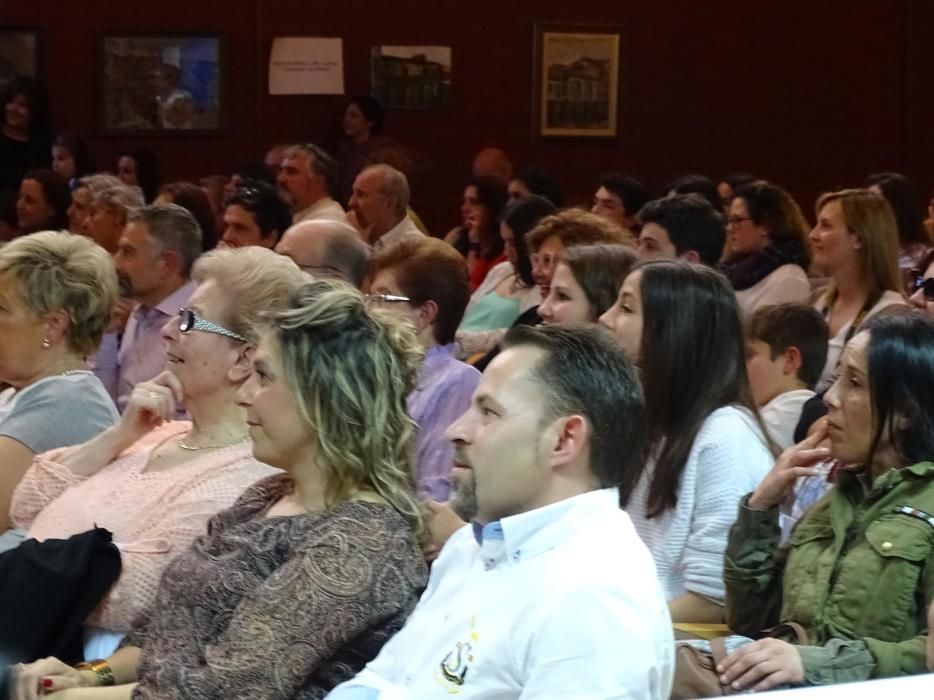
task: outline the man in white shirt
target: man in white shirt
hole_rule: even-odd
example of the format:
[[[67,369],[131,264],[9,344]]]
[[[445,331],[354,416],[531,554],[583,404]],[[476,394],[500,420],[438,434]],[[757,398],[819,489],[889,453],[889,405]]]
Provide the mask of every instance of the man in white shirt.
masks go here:
[[[355,179],[349,204],[351,210],[347,216],[347,221],[359,231],[366,242],[372,245],[375,253],[406,236],[424,236],[407,213],[410,196],[410,190],[406,176],[398,170],[385,164],[377,164],[363,169]]]
[[[488,366],[473,397],[470,410],[450,427],[447,435],[456,443],[452,478],[458,509],[477,513],[473,523],[455,531],[434,563],[427,589],[404,627],[363,671],[327,696],[332,700],[427,700],[455,695],[466,700],[550,699],[601,700],[618,699],[667,700],[672,680],[674,647],[669,614],[651,556],[618,503],[631,492],[643,467],[644,406],[639,383],[629,362],[601,330],[518,326],[506,334],[503,351]]]
[[[314,144],[303,144],[290,147],[285,152],[278,170],[277,181],[280,189],[291,205],[293,223],[315,219],[326,219],[344,222],[345,212],[339,203],[332,198],[332,193],[336,192],[338,185],[338,165],[330,155]]]

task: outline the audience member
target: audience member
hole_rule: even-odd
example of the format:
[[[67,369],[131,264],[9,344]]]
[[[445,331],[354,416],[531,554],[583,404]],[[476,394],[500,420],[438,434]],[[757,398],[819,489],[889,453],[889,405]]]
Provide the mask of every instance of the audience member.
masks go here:
[[[419,700],[453,692],[464,698],[574,697],[668,699],[674,658],[671,624],[651,558],[619,503],[627,499],[642,470],[643,402],[636,374],[623,354],[599,330],[518,327],[507,336],[504,351],[493,360],[482,377],[470,408],[447,432],[455,444],[454,499],[461,512],[472,511],[474,524],[460,528],[447,542],[433,566],[428,587],[410,620],[362,673],[327,696],[332,700],[381,696]]]
[[[115,176],[105,173],[98,173],[82,177],[74,187],[71,194],[71,204],[67,210],[68,222],[68,231],[78,234],[84,234],[84,223],[90,213],[94,199],[101,191],[117,186],[122,186],[122,182]]]
[[[161,182],[160,166],[157,157],[151,149],[141,148],[130,153],[121,155],[118,160],[117,167],[117,176],[125,185],[139,187],[143,193],[145,203],[152,203],[158,193]]]
[[[192,276],[199,283],[186,308],[177,311],[162,327],[169,370],[135,388],[119,423],[79,447],[38,457],[14,494],[11,515],[16,526],[28,528],[28,536],[41,540],[68,537],[97,525],[109,529],[121,551],[122,577],[87,622],[94,629],[88,640],[97,656],[111,654],[117,641],[152,611],[159,579],[171,560],[184,553],[215,513],[232,505],[248,486],[275,472],[252,457],[244,410],[237,405],[236,393],[250,375],[262,314],[283,308],[291,290],[301,283],[302,275],[291,262],[262,249],[252,248],[242,251],[215,251],[198,261]],[[182,404],[187,408],[192,422],[173,420]],[[142,210],[152,219],[167,208],[165,204]]]
[[[827,361],[816,388],[820,394],[832,383],[834,373],[844,347],[865,321],[889,305],[904,304],[902,279],[898,266],[898,238],[896,222],[891,208],[883,197],[867,190],[849,189],[823,195],[816,204],[817,222],[809,236],[814,264],[831,278],[831,283],[816,299],[813,305],[819,310],[829,326],[829,343]]]
[[[80,135],[70,132],[62,132],[57,135],[52,145],[51,156],[51,168],[65,178],[70,189],[74,189],[80,179],[95,172],[96,168],[94,159],[86,142]]]
[[[556,265],[548,296],[539,307],[538,314],[546,325],[570,325],[595,323],[615,302],[623,280],[638,259],[631,247],[618,244],[597,243],[569,248],[560,262]]]
[[[718,186],[708,177],[697,174],[689,174],[677,178],[664,188],[665,196],[670,196],[688,194],[698,194],[710,203],[717,212],[723,211],[725,207],[723,200],[720,195]]]
[[[274,182],[277,179],[286,153],[292,145],[283,143],[274,145],[267,150],[264,157],[263,164]]]
[[[723,555],[738,500],[761,480],[773,462],[770,443],[753,399],[746,372],[741,318],[735,297],[725,277],[707,267],[676,261],[655,261],[637,264],[624,280],[616,303],[599,320],[614,333],[621,346],[639,368],[647,404],[648,466],[628,501],[622,502],[653,555],[675,623],[720,623],[723,615]]]
[[[804,403],[815,396],[813,389],[826,362],[828,335],[827,324],[816,310],[807,306],[790,304],[759,307],[748,320],[745,333],[746,353],[746,366],[754,399],[771,438],[783,451],[794,444],[794,431],[800,420]]]
[[[508,201],[510,205],[525,197],[532,195],[541,196],[548,200],[557,208],[563,207],[565,202],[564,193],[559,181],[550,173],[542,168],[528,167],[522,169],[515,178],[510,181],[507,189]]]
[[[190,182],[179,181],[163,185],[153,204],[176,204],[189,212],[197,223],[200,230],[201,245],[204,252],[214,249],[217,244],[216,217],[211,203],[203,188]]]
[[[363,169],[372,164],[370,151],[385,140],[380,137],[385,117],[385,112],[382,105],[375,97],[365,95],[351,98],[346,105],[342,116],[341,129],[343,136],[338,147],[337,155],[340,177],[340,188],[339,192],[341,205],[348,203],[352,194],[354,181]]]
[[[610,173],[602,177],[600,186],[596,192],[593,199],[592,213],[602,216],[627,231],[634,238],[637,234],[637,214],[650,199],[648,191],[642,183],[632,177],[616,173]]]
[[[508,185],[513,178],[513,164],[510,158],[501,148],[493,147],[483,147],[475,156],[472,163],[472,177],[489,177],[494,178],[501,182],[504,187]]]
[[[389,165],[379,164],[365,167],[354,181],[347,221],[359,231],[366,242],[373,246],[375,253],[407,236],[424,236],[407,214],[410,194],[408,183],[404,174]]]
[[[681,259],[691,263],[699,263],[712,267],[718,264],[724,250],[726,235],[723,219],[707,200],[696,194],[668,196],[648,203],[639,211],[638,220],[640,224],[638,251],[640,257],[647,260],[666,259]]]
[[[248,180],[260,181],[273,186],[277,186],[277,175],[273,176],[263,163],[249,162],[245,162],[240,164],[230,176],[225,184],[224,191],[224,198],[228,197]]]
[[[130,210],[144,205],[141,188],[128,186],[121,183],[94,193],[87,215],[82,226],[82,233],[90,238],[110,253],[115,253],[120,236],[126,223],[127,215]]]
[[[807,646],[795,646],[782,639],[766,638],[743,645],[721,665],[722,681],[736,690],[766,690],[782,685],[822,685],[925,672],[928,608],[934,598],[934,580],[929,574],[934,562],[930,522],[934,508],[934,328],[930,320],[914,314],[874,318],[849,341],[841,363],[841,374],[825,396],[829,411],[829,427],[784,453],[764,480],[740,504],[738,518],[731,532],[724,573],[727,589],[727,623],[737,634],[759,637],[762,631],[784,622],[798,622],[808,634]],[[833,489],[797,523],[787,546],[779,547],[778,508],[799,478],[812,472],[811,465],[832,455],[841,465]],[[829,435],[830,449],[817,447]]]
[[[372,260],[368,299],[373,303],[396,311],[412,322],[426,354],[414,391],[408,396],[408,411],[418,426],[413,453],[413,472],[419,495],[439,501],[448,500],[454,446],[444,435],[449,426],[467,410],[480,376],[477,370],[455,359],[454,337],[470,296],[469,280],[464,259],[439,239],[409,237],[387,248]]]
[[[798,206],[788,193],[775,185],[762,180],[736,189],[727,218],[727,253],[723,265],[723,271],[733,286],[742,312],[747,317],[762,306],[786,303],[802,303],[808,300],[811,290],[806,271],[810,265],[807,243],[808,226]]]
[[[32,77],[20,76],[8,81],[2,97],[3,111],[0,115],[0,191],[18,191],[24,174],[31,170],[50,167],[51,131],[49,125],[49,112],[44,86]]]
[[[224,228],[219,247],[237,248],[247,246],[257,246],[274,249],[280,237],[291,226],[291,216],[288,205],[273,186],[259,180],[245,180],[225,201]]]
[[[120,650],[95,667],[107,669],[109,682],[124,686],[125,696],[176,698],[205,697],[318,698],[359,670],[405,622],[428,576],[417,541],[424,533],[423,509],[411,491],[407,463],[412,427],[405,410],[405,396],[414,384],[419,354],[412,329],[380,312],[368,311],[360,295],[342,282],[318,281],[296,291],[287,310],[274,311],[253,361],[253,371],[238,391],[238,400],[247,417],[255,458],[285,471],[255,484],[228,510],[216,515],[195,543],[167,566],[146,622],[131,633]],[[21,693],[44,685],[51,689],[101,685],[101,674],[74,670],[53,658],[22,668],[17,679]]]
[[[934,250],[922,262],[921,271],[916,278],[909,301],[916,308],[925,314],[929,317],[934,318]]]
[[[504,260],[503,249],[503,240],[500,234],[500,216],[507,203],[507,195],[506,188],[499,179],[491,177],[473,177],[464,190],[461,209],[462,225],[449,232],[444,240],[454,247],[467,261],[472,290],[476,290],[483,282],[490,270]]]
[[[923,259],[932,249],[932,240],[924,224],[924,217],[919,194],[913,183],[906,177],[898,173],[879,173],[868,176],[868,189],[885,197],[893,211],[898,231],[899,247],[899,266],[908,279],[919,267]]]
[[[290,257],[302,270],[315,276],[334,277],[340,278],[359,289],[364,282],[370,249],[362,240],[359,232],[347,223],[328,220],[311,220],[301,222],[290,227],[280,240],[275,249],[277,253]]]
[[[120,343],[117,363],[119,376],[115,400],[120,411],[124,411],[134,387],[159,375],[165,368],[167,351],[162,339],[162,329],[166,323],[177,315],[178,309],[188,306],[196,285],[190,278],[191,270],[202,249],[199,224],[187,210],[177,205],[153,204],[131,211],[120,239],[114,259],[122,297],[133,300],[135,305],[127,320]]]
[[[316,219],[327,219],[337,221],[345,221],[345,210],[331,196],[337,194],[338,182],[338,169],[337,162],[321,148],[309,143],[290,147],[284,154],[277,178],[278,187],[290,204],[292,212],[292,223]]]
[[[216,174],[200,178],[199,185],[206,196],[210,205],[214,224],[215,239],[218,232],[222,232],[224,228],[223,222],[225,191],[230,178],[226,175],[220,174]],[[204,244],[207,245],[207,237],[203,236]],[[209,248],[205,250],[213,249],[214,245]]]
[[[65,230],[68,225],[68,217],[67,213],[71,200],[69,188],[66,179],[54,171],[46,169],[27,172],[24,176],[20,188],[16,208],[19,233],[26,234],[44,230]]]
[[[117,283],[110,255],[86,239],[56,232],[44,232],[18,238],[0,248],[0,369],[0,380],[10,386],[0,394],[0,461],[4,465],[0,477],[0,529],[7,529],[11,494],[37,453],[87,440],[114,423],[119,413],[99,380],[86,368],[85,357],[95,350],[108,323],[117,294]],[[11,544],[8,536],[3,538],[5,545]]]
[[[717,188],[723,207],[724,216],[729,214],[729,205],[731,204],[735,191],[741,187],[752,183],[759,179],[751,174],[739,172],[729,174],[718,183]]]

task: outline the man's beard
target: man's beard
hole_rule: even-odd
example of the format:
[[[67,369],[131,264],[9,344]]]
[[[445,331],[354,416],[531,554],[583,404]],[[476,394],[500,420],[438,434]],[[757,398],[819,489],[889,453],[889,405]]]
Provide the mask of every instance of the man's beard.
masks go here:
[[[449,501],[449,505],[454,512],[465,522],[471,522],[476,516],[478,507],[476,497],[475,482],[472,471],[470,476],[459,479],[452,479],[452,489]]]
[[[121,273],[117,273],[119,292],[119,296],[125,298],[132,298],[134,291],[132,282],[128,276]]]

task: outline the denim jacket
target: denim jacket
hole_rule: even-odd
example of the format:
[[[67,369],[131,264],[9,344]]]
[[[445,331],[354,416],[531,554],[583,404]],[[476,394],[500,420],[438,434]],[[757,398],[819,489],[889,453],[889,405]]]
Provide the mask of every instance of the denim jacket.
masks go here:
[[[870,485],[863,475],[843,472],[836,485],[798,522],[786,545],[779,547],[778,508],[760,512],[748,508],[746,495],[730,535],[725,562],[727,622],[733,631],[752,637],[781,622],[797,622],[805,627],[814,646],[799,646],[807,684],[828,684],[925,672],[926,611],[934,596],[934,463],[924,462],[882,474]]]

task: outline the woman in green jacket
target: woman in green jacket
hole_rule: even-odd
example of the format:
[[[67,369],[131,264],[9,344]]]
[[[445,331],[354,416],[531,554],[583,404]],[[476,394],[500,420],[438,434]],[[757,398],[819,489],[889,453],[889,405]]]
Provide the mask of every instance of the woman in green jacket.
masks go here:
[[[875,318],[850,341],[842,358],[837,379],[824,398],[829,410],[827,427],[785,452],[755,491],[744,498],[730,536],[725,565],[727,623],[734,632],[754,638],[778,623],[795,622],[806,628],[811,646],[794,645],[780,639],[766,638],[743,645],[720,665],[721,681],[739,689],[759,691],[785,685],[818,685],[920,673],[926,671],[927,611],[934,597],[934,322],[917,315]],[[811,465],[832,455],[840,464],[835,486],[798,522],[786,546],[779,547],[778,507],[800,477],[812,474]],[[818,446],[828,436],[831,448]]]

